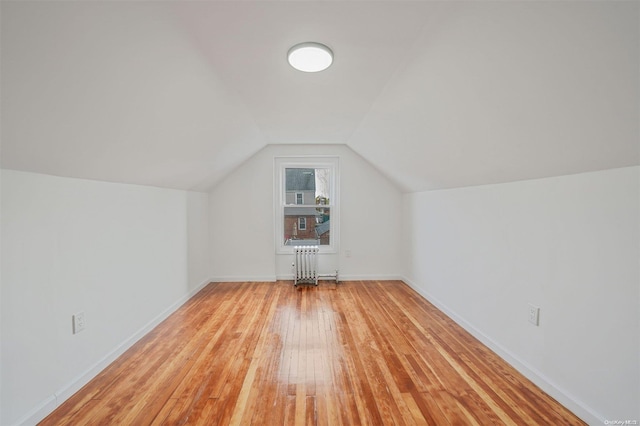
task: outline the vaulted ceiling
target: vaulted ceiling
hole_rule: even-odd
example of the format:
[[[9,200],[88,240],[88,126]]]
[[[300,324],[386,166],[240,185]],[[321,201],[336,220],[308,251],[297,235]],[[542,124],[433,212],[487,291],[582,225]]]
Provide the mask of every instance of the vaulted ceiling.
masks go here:
[[[639,165],[640,2],[283,1],[171,1],[1,2],[1,149],[2,167],[48,174],[185,189],[206,190],[267,144],[347,144],[406,192],[503,182]],[[310,74],[296,71],[286,63],[286,54],[291,45],[316,40],[333,48],[335,63],[325,72]]]

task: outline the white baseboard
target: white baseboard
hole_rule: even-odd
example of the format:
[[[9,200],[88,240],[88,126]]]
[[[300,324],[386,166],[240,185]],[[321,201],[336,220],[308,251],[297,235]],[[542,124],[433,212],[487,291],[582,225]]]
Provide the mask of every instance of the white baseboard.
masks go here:
[[[563,389],[538,370],[483,333],[439,300],[429,293],[423,290],[415,283],[403,276],[402,280],[414,290],[444,313],[455,322],[480,341],[517,370],[541,389],[590,425],[600,424],[604,424],[605,420],[602,416],[596,413],[585,404]]]
[[[56,409],[59,405],[57,402],[55,395],[51,395],[40,403],[33,409],[14,424],[23,426],[27,425],[30,426],[35,425]]]
[[[276,275],[261,275],[259,276],[222,276],[214,277],[210,280],[213,282],[276,282]]]
[[[85,385],[138,341],[190,299],[203,288],[213,280],[207,279],[171,305],[140,329],[97,362],[83,373],[65,385],[16,422],[15,425],[23,425],[28,426],[35,425],[46,417]]]
[[[359,275],[355,274],[349,275],[343,275],[339,273],[338,276],[339,281],[359,281],[363,280],[372,281],[380,281],[399,280],[403,279],[398,275]],[[277,280],[294,280],[293,274],[288,274],[276,276]],[[321,274],[320,281],[335,281],[335,278],[331,277],[322,277],[322,272]]]
[[[344,274],[346,275],[339,274],[339,281],[359,281],[363,280],[370,281],[386,281],[401,280],[402,278],[398,275],[372,275],[350,274]]]

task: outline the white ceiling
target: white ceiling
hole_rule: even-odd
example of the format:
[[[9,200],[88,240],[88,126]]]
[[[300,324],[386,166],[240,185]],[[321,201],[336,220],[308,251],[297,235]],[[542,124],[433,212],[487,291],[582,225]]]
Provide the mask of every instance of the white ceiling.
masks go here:
[[[203,1],[1,2],[1,55],[2,167],[57,175],[185,189],[206,190],[267,144],[346,143],[406,192],[494,183],[599,170],[639,164],[640,2],[493,2],[365,1],[209,2]],[[286,64],[286,53],[294,43],[320,41],[335,50],[334,64],[326,71],[312,75],[296,71]]]

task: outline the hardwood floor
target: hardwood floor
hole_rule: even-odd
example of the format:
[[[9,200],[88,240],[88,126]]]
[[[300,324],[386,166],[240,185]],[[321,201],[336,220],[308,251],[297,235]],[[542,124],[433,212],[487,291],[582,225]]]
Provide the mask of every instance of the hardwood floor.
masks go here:
[[[319,286],[294,288],[291,282],[263,283],[211,283],[44,420],[40,425],[179,425],[183,424],[356,425],[402,425],[406,424],[453,425],[564,425],[584,423],[526,379],[401,281],[356,281],[337,284],[321,282]]]

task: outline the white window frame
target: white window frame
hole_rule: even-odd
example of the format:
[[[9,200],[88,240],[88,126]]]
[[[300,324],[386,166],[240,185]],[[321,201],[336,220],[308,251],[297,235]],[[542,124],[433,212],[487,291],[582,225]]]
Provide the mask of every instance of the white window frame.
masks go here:
[[[306,217],[298,217],[298,230],[307,230],[307,222]]]
[[[304,193],[298,192],[296,192],[295,195],[295,204],[300,205],[304,205]],[[300,203],[298,203],[298,196],[300,196]]]
[[[275,248],[277,254],[284,254],[293,253],[293,246],[285,246],[284,241],[284,209],[286,201],[286,188],[285,169],[290,168],[306,168],[327,169],[331,170],[332,178],[329,191],[329,204],[322,207],[329,207],[331,212],[330,227],[330,245],[319,245],[320,253],[338,253],[339,249],[340,212],[339,207],[340,201],[339,186],[339,156],[296,156],[294,157],[274,157],[274,216]]]

